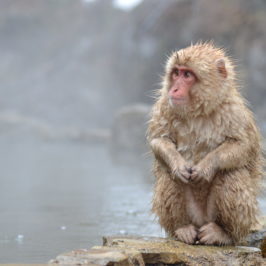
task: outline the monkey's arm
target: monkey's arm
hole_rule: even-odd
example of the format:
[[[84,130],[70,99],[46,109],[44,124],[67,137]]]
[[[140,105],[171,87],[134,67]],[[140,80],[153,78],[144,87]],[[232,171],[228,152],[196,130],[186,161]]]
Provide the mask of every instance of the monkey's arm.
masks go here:
[[[207,154],[196,166],[192,168],[193,173],[191,179],[194,180],[200,179],[201,177],[210,182],[215,174],[219,170],[227,170],[242,167],[248,164],[251,152],[254,152],[254,147],[253,149],[249,139],[244,140],[240,140],[229,138],[214,150]]]
[[[174,143],[169,139],[165,137],[161,137],[159,138],[155,138],[150,141],[150,145],[154,154],[156,158],[163,161],[169,168],[174,177],[176,177],[180,178],[183,182],[187,183],[190,176],[189,169],[190,168],[184,159],[181,155],[176,149],[176,147]]]
[[[208,161],[213,164],[220,170],[224,170],[242,167],[246,165],[248,162],[249,156],[251,151],[251,147],[249,142],[245,141],[229,139],[219,146],[213,151],[208,154],[203,160]]]

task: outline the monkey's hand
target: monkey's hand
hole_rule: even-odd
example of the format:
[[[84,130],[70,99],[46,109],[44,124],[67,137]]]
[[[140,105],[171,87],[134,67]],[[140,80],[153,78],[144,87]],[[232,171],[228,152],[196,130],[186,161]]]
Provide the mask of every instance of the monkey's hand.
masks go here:
[[[153,151],[155,155],[158,159],[163,161],[169,168],[173,178],[175,179],[177,178],[181,180],[182,182],[187,183],[191,173],[191,165],[188,164],[177,150],[175,144],[169,139],[165,137],[161,138],[155,138],[151,140],[150,144]]]
[[[197,183],[203,181],[211,182],[216,172],[216,167],[209,162],[202,160],[202,161],[197,164],[197,165],[191,168],[191,172],[189,180],[190,182]]]
[[[183,160],[173,169],[173,175],[174,177],[179,179],[184,183],[188,183],[191,177],[191,165],[190,165]]]

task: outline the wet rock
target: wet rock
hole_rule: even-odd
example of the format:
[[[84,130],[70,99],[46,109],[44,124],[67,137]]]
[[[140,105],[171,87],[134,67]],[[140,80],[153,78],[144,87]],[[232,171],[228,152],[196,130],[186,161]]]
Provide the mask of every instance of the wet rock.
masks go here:
[[[146,265],[147,264],[156,264],[160,263],[165,264],[196,265],[247,265],[254,262],[258,263],[262,263],[261,253],[258,248],[248,247],[219,247],[195,245],[188,245],[174,240],[161,238],[149,237],[122,237],[124,238],[116,237],[108,237],[104,239],[104,245],[110,247],[115,247],[125,249],[136,249],[141,253]]]
[[[260,249],[253,247],[247,247],[243,246],[233,247],[229,246],[225,247],[206,246],[196,245],[188,245],[174,240],[162,238],[149,237],[112,236],[114,237],[103,237],[103,246],[99,247],[94,247],[90,250],[75,251],[58,256],[55,260],[51,261],[51,263],[61,264],[92,265],[178,265],[214,265],[266,265],[266,259],[262,258]]]
[[[245,246],[249,246],[261,248],[260,247],[263,241],[266,237],[266,230],[265,228],[259,231],[254,232],[248,235],[245,242],[243,243]]]
[[[128,259],[128,255],[124,254],[118,250],[114,249],[107,249],[103,248],[101,249],[97,249],[85,250],[85,249],[73,251],[60,255],[54,260],[50,261],[49,265],[50,264],[77,265],[111,265],[115,264],[120,265],[124,265],[127,263]]]
[[[261,250],[262,255],[265,259],[266,257],[266,216],[262,216],[260,220],[260,222],[262,229],[256,231],[250,234],[247,238],[247,242],[250,246],[259,247]]]
[[[266,258],[266,239],[265,237],[262,241],[261,245],[260,246],[262,254],[263,257]]]

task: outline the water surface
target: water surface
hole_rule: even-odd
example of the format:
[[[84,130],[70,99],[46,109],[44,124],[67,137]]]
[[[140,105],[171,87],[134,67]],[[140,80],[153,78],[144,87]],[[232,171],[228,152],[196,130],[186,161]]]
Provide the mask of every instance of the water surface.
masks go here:
[[[149,213],[152,185],[140,172],[138,168],[119,166],[113,164],[107,148],[102,145],[89,145],[83,142],[59,141],[43,140],[26,131],[18,132],[12,130],[0,136],[1,183],[0,190],[0,210],[1,214],[0,225],[0,263],[45,263],[60,253],[80,248],[88,248],[92,246],[102,244],[102,235],[121,234],[161,235],[163,234]]]
[[[164,234],[150,213],[150,204],[152,193],[152,183],[149,178],[144,176],[138,165],[128,167],[112,163],[112,156],[106,146],[89,144],[83,141],[58,140],[54,141],[43,139],[25,128],[12,128],[0,131],[0,150],[1,172],[0,179],[1,183],[0,190],[0,263],[45,263],[59,254],[75,249],[91,247],[102,243],[102,236],[106,235],[129,234],[156,236],[163,236]],[[265,200],[261,200],[261,205],[265,214],[266,207]]]

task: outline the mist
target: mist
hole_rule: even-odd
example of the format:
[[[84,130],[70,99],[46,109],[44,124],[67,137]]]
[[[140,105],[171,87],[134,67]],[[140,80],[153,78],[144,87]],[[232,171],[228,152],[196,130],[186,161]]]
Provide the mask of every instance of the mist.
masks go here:
[[[101,244],[101,236],[122,234],[160,236],[165,236],[150,211],[154,179],[151,172],[151,156],[145,140],[145,133],[154,92],[160,85],[160,76],[163,72],[163,65],[171,51],[179,49],[199,40],[213,40],[219,46],[225,47],[230,55],[237,59],[238,71],[242,80],[241,87],[243,93],[249,102],[264,136],[266,132],[265,81],[266,5],[265,1],[236,1],[178,0],[109,1],[105,0],[2,0],[0,4],[0,80],[0,153],[1,165],[0,208],[1,212],[0,227],[0,263],[45,263],[62,252]],[[262,213],[266,212],[266,202],[262,196],[260,202]]]

